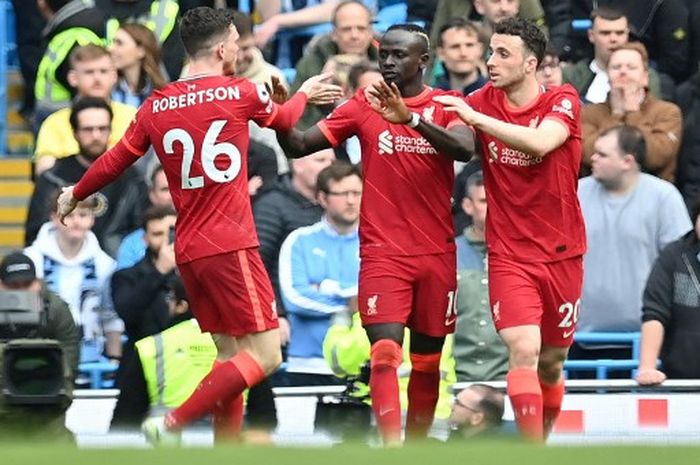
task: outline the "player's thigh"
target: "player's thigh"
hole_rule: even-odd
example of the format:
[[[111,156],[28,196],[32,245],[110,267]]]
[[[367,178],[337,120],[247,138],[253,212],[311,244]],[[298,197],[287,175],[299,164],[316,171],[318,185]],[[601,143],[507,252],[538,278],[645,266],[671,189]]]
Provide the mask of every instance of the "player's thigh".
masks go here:
[[[278,322],[273,291],[267,274],[257,249],[245,249],[196,260],[202,292],[208,294],[213,307],[212,311],[219,316],[220,326],[216,332],[237,337],[249,334],[267,331],[278,327]],[[193,308],[196,317],[200,310]],[[206,332],[209,328],[201,327]]]
[[[363,326],[388,323],[400,323],[406,326],[413,303],[413,271],[402,262],[400,257],[363,257],[361,261],[358,288],[358,306]]]
[[[440,338],[454,332],[456,317],[456,290],[457,286],[456,277],[456,260],[454,254],[448,253],[411,257],[417,272],[417,278],[414,285],[414,303],[408,326],[412,330],[430,337]]]
[[[569,347],[572,343],[580,310],[583,276],[583,260],[581,256],[547,264],[546,279],[542,279],[542,291],[544,310],[542,325],[542,339],[544,344],[559,347]]]
[[[489,256],[488,265],[489,293],[493,320],[496,328],[499,332],[507,328],[522,326],[540,326],[542,317],[543,302],[540,294],[537,274],[539,265],[524,264],[500,257]]]

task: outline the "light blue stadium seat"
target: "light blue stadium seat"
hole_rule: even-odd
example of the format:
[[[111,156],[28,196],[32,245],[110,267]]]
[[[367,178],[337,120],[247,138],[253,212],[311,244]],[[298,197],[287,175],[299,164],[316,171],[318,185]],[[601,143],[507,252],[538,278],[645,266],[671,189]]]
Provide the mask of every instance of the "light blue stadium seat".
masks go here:
[[[621,345],[630,345],[632,350],[632,356],[630,359],[612,360],[607,359],[589,360],[583,360],[569,359],[564,362],[564,371],[570,371],[595,370],[597,379],[607,379],[609,371],[631,370],[635,371],[639,364],[640,344],[640,332],[578,332],[573,336],[576,343],[595,345],[597,344],[606,345],[612,344]]]
[[[79,363],[79,374],[89,378],[89,384],[91,389],[105,389],[114,387],[114,379],[106,379],[105,375],[109,375],[114,373],[118,370],[118,365],[111,362],[104,358],[99,361]]]
[[[18,68],[18,59],[16,43],[16,33],[15,18],[11,2],[8,0],[0,0],[0,157],[4,156],[6,151],[7,109],[7,80],[8,68]]]

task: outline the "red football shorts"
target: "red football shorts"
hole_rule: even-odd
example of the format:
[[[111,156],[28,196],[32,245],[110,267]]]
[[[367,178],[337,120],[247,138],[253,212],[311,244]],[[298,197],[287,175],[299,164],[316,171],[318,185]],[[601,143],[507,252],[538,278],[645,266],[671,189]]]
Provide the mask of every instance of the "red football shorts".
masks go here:
[[[265,331],[279,327],[274,294],[267,274],[257,248],[250,248],[202,258],[186,263],[178,265],[192,310],[202,331],[233,336],[238,336]]]
[[[583,277],[583,257],[576,257],[551,263],[523,263],[503,257],[489,256],[488,263],[489,291],[493,319],[497,330],[524,325],[536,325],[540,327],[543,343],[552,346],[567,347],[571,345],[579,314]]]
[[[358,304],[363,326],[382,323],[400,323],[417,332],[435,337],[442,337],[454,331],[456,316],[456,259],[453,253],[431,255],[378,257],[362,257],[360,266]]]

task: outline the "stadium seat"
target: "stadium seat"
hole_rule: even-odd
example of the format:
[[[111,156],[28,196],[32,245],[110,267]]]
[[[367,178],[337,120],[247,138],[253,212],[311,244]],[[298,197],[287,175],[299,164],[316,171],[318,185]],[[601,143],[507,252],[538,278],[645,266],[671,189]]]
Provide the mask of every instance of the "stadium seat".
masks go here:
[[[118,365],[109,361],[106,358],[99,361],[79,363],[79,376],[88,376],[90,389],[105,389],[114,387],[114,381],[113,376],[107,376],[113,374],[118,370]]]
[[[638,367],[640,350],[640,332],[577,332],[574,336],[575,342],[583,344],[596,345],[596,344],[605,345],[613,344],[620,345],[630,345],[632,350],[632,355],[630,359],[611,360],[607,359],[589,360],[580,360],[570,359],[565,361],[564,366],[564,371],[575,371],[592,370],[596,372],[596,379],[607,379],[610,371],[630,370],[634,371]]]

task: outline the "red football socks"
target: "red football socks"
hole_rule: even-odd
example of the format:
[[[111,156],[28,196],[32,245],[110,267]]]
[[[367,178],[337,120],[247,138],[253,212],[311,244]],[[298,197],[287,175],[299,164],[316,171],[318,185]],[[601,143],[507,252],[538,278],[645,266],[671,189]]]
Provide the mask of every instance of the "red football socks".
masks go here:
[[[565,388],[564,380],[562,378],[557,384],[551,385],[545,384],[540,381],[540,385],[542,393],[543,405],[543,429],[545,438],[549,435],[560,412],[562,404]]]
[[[521,434],[526,438],[538,442],[542,442],[544,438],[543,431],[543,400],[537,372],[535,370],[523,368],[518,368],[509,370],[506,378],[507,384],[507,393],[513,408],[514,413],[517,426]]]
[[[383,339],[372,345],[370,362],[371,366],[370,387],[370,392],[372,400],[372,406],[380,433],[385,444],[395,444],[401,441],[401,412],[399,394],[397,370],[402,360],[402,353],[400,345],[394,341],[387,339]]]
[[[179,407],[171,412],[166,416],[165,423],[168,429],[180,429],[208,413],[213,412],[218,403],[221,403],[222,407],[241,394],[243,390],[256,384],[265,378],[265,373],[258,363],[248,352],[242,351],[227,361],[214,366],[209,374],[202,380],[197,388],[187,400]]]
[[[217,402],[213,411],[213,427],[215,443],[235,441],[239,439],[242,428],[243,416],[243,396],[239,395],[229,400]],[[215,360],[212,369],[213,369],[225,362]]]
[[[411,353],[410,358],[412,366],[408,386],[408,408],[406,424],[406,437],[412,439],[421,439],[426,438],[433,421],[437,401],[439,394],[440,372],[439,373],[440,353],[428,354],[417,354]]]

